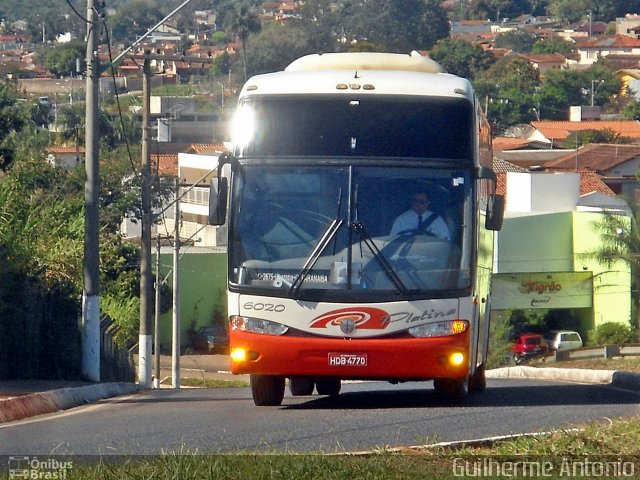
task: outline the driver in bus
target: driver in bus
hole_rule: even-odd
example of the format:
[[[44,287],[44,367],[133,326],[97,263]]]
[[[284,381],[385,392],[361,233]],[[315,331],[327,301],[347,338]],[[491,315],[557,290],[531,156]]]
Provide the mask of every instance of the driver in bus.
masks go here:
[[[394,222],[389,235],[408,234],[424,234],[437,237],[449,241],[450,239],[450,233],[446,221],[439,215],[429,210],[430,200],[426,190],[418,190],[413,195],[411,201],[411,208],[398,216]]]

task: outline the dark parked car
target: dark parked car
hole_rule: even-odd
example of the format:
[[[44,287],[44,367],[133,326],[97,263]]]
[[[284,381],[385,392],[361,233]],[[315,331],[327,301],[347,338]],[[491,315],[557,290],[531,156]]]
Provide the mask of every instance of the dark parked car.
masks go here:
[[[228,353],[229,345],[229,339],[226,329],[221,325],[215,325],[213,326],[205,326],[199,329],[197,333],[192,338],[192,346],[196,351],[210,353]]]
[[[543,336],[539,334],[531,333],[524,333],[526,334],[521,334],[516,337],[514,345],[510,348],[513,353],[516,363],[521,363],[524,359],[543,354],[548,352],[548,346]]]

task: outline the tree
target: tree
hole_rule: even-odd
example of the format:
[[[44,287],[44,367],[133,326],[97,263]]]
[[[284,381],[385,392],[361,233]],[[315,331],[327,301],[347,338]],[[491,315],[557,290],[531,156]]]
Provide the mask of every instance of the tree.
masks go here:
[[[578,141],[579,145],[585,145],[595,143],[606,143],[613,144],[630,143],[630,139],[621,136],[609,128],[605,129],[583,130],[578,133]]]
[[[474,83],[479,98],[484,99],[488,109],[487,116],[494,125],[497,132],[502,131],[511,126],[521,123],[528,123],[535,118],[534,109],[536,105],[535,95],[539,82],[538,71],[532,67],[528,60],[518,55],[511,55],[502,58],[485,71],[478,74]]]
[[[576,22],[581,19],[583,14],[588,10],[590,4],[589,0],[549,0],[549,10],[554,17],[568,23]]]
[[[446,38],[449,33],[449,24],[445,12],[437,0],[382,0],[374,2],[360,0],[352,4],[348,16],[343,12],[344,23],[349,36],[359,41],[364,41],[384,45],[387,51],[402,53],[409,53],[413,50],[423,50],[430,49],[439,39]]]
[[[215,77],[222,75],[226,75],[229,73],[231,66],[231,60],[229,54],[225,51],[224,53],[216,56],[213,61],[212,65],[210,69],[210,74]]]
[[[574,70],[568,70],[566,71],[550,71],[546,73],[544,78],[540,85],[540,89],[536,98],[540,106],[539,114],[544,118],[551,119],[563,120],[568,118],[569,111],[569,107],[573,105],[584,105],[582,89],[583,82],[581,74]]]
[[[84,132],[86,115],[84,103],[76,103],[72,105],[61,105],[57,107],[56,118],[54,124],[56,126],[62,141],[73,141],[75,146],[78,147],[84,143]]]
[[[382,52],[386,49],[384,45],[374,43],[366,41],[361,41],[351,45],[348,50],[350,52]]]
[[[543,78],[536,99],[541,108],[540,116],[550,119],[567,119],[570,106],[590,105],[591,104],[603,106],[607,105],[611,98],[615,98],[620,90],[620,81],[616,78],[615,74],[607,65],[598,62],[586,71],[566,70],[556,70],[547,72]]]
[[[611,99],[618,97],[622,87],[622,83],[616,75],[617,68],[607,63],[606,59],[601,59],[583,72],[583,91],[585,98],[585,104],[592,104],[586,102],[591,102],[595,105],[605,106],[611,102]]]
[[[536,36],[529,32],[522,30],[516,30],[512,31],[509,31],[498,36],[495,42],[496,47],[509,49],[515,52],[525,53],[531,51],[532,47],[536,40]]]
[[[575,44],[562,38],[557,36],[539,40],[534,43],[531,50],[534,53],[548,54],[559,53],[570,53],[576,50]]]
[[[17,101],[17,90],[15,85],[3,81],[0,85],[0,170],[6,169],[10,165],[13,160],[13,144],[15,140],[15,133],[21,130],[26,121],[23,111]]]
[[[163,11],[155,2],[144,0],[132,0],[134,1],[124,3],[118,6],[116,14],[107,18],[107,23],[112,32],[111,37],[123,40],[134,39],[143,34],[160,21],[164,16]]]
[[[258,34],[253,40],[252,47],[247,59],[248,69],[251,75],[282,70],[290,63],[301,56],[317,52],[309,43],[309,39],[305,30],[296,24],[287,26],[277,25],[271,25]]]
[[[431,58],[438,62],[444,67],[447,72],[467,78],[471,79],[475,78],[476,73],[485,70],[495,62],[495,58],[491,53],[484,51],[479,45],[474,45],[464,40],[458,39],[447,38],[439,41],[430,53]]]
[[[624,108],[623,113],[624,118],[636,120],[640,120],[640,102],[634,99],[634,100],[629,102]]]
[[[502,19],[507,18],[514,18],[523,14],[532,12],[532,7],[528,0],[472,0],[468,5],[466,13],[466,18],[471,19],[489,19],[498,22]]]
[[[228,15],[225,21],[225,28],[231,32],[235,36],[239,38],[241,43],[243,62],[244,79],[247,80],[247,67],[246,48],[247,42],[250,36],[259,32],[262,27],[259,18],[251,9],[247,4],[238,4]]]
[[[640,218],[640,206],[632,203],[631,207],[632,213],[631,217],[622,216],[607,211],[595,225],[600,234],[601,244],[597,250],[586,254],[587,257],[595,259],[602,264],[610,266],[620,261],[629,266],[634,280],[636,293],[635,302],[636,312],[640,315],[640,298],[637,287],[640,283],[640,232],[638,228],[638,222]],[[639,327],[639,319],[635,318],[635,327]]]
[[[336,41],[336,34],[339,30],[338,26],[339,22],[339,10],[334,6],[330,0],[310,0],[305,2],[299,10],[300,18],[299,26],[305,31],[306,37],[305,43],[309,45],[311,49],[317,52],[331,52],[335,50],[337,46]]]
[[[45,56],[44,63],[45,68],[51,72],[54,76],[68,76],[77,75],[84,72],[84,62],[80,61],[80,72],[76,71],[77,59],[84,60],[86,53],[86,47],[84,42],[80,40],[74,40],[58,47],[54,47],[48,50]]]

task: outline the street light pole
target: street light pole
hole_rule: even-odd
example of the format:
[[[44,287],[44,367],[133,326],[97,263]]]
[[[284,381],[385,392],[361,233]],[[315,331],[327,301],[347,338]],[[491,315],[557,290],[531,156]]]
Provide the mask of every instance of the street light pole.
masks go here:
[[[218,82],[221,88],[221,113],[225,112],[224,111],[224,85],[222,82]]]

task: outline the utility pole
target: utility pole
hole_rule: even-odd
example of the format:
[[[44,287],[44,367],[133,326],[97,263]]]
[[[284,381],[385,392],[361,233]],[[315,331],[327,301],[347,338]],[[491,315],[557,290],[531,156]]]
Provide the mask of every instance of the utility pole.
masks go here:
[[[161,239],[159,233],[156,237],[157,242],[156,255],[156,265],[155,288],[155,306],[154,329],[155,374],[154,384],[154,388],[159,389],[161,380],[160,349],[160,338],[161,294],[162,279],[160,274],[161,260],[160,262],[161,244]]]
[[[180,389],[180,365],[181,343],[181,331],[179,296],[179,266],[180,244],[180,183],[179,178],[176,181],[176,193],[174,221],[174,244],[173,267],[173,289],[172,342],[172,387],[175,389]]]
[[[100,297],[99,274],[99,144],[97,122],[99,79],[99,67],[97,42],[99,22],[94,0],[88,0],[87,9],[88,28],[87,35],[86,62],[87,67],[86,84],[86,152],[85,168],[86,172],[85,187],[85,227],[83,272],[84,280],[82,311],[82,376],[88,380],[96,382],[100,381]]]
[[[141,231],[140,290],[140,314],[139,345],[139,369],[138,373],[139,383],[142,388],[151,388],[152,370],[152,351],[151,292],[152,280],[151,257],[151,186],[149,138],[150,134],[150,51],[145,50],[143,69],[143,117],[142,140],[142,160],[140,181],[141,185],[142,210]]]

